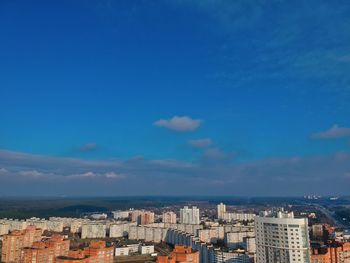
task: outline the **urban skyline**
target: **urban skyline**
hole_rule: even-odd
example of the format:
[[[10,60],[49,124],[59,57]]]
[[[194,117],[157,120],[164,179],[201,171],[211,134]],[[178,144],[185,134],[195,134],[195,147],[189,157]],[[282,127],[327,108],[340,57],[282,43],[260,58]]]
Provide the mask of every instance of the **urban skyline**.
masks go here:
[[[240,0],[236,1],[191,0],[111,1],[107,0],[71,1],[35,1],[5,0],[0,3],[0,168],[0,195],[5,196],[113,196],[154,195],[301,196],[310,194],[334,196],[349,195],[350,173],[350,16],[350,3],[343,1]]]
[[[60,217],[50,216],[46,218],[33,217],[19,220],[18,218],[0,218],[1,262],[8,263],[72,263],[76,262],[91,263],[133,262],[142,263],[150,262],[165,263],[296,263],[348,263],[350,259],[350,244],[349,217],[344,221],[336,204],[331,205],[329,199],[320,198],[308,203],[303,202],[296,205],[288,203],[283,206],[271,206],[271,203],[246,206],[199,202],[199,207],[184,205],[183,208],[177,203],[171,206],[157,207],[150,207],[146,210],[136,210],[130,207],[125,210],[109,210],[104,213],[91,212],[77,217]]]

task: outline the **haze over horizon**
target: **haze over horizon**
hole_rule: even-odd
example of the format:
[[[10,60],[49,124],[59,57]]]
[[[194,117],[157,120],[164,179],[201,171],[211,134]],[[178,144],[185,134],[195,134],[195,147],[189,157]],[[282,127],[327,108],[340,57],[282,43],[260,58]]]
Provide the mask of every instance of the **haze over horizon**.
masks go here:
[[[31,1],[5,0],[0,2],[0,192],[2,196],[65,196],[174,195],[294,196],[308,194],[331,195],[349,195],[350,175],[350,38],[350,1],[226,0],[167,0],[131,1],[123,0]]]

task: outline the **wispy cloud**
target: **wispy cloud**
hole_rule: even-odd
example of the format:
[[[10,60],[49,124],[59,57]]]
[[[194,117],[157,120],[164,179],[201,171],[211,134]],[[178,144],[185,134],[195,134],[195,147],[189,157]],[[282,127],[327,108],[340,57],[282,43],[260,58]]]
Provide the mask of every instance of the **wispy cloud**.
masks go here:
[[[278,81],[284,85],[278,85],[279,89],[285,89],[302,94],[311,91],[315,94],[341,94],[337,107],[346,107],[350,97],[350,50],[347,44],[350,38],[350,17],[346,15],[350,10],[350,6],[344,2],[320,2],[316,0],[293,2],[283,0],[269,1],[234,1],[216,0],[194,1],[179,0],[176,2],[186,6],[195,6],[200,12],[204,12],[215,24],[215,33],[228,35],[227,40],[213,52],[216,61],[220,61],[222,66],[207,76],[221,83],[235,83],[236,87],[247,90],[262,82],[267,83],[263,88],[270,89]],[[254,52],[245,53],[245,60],[237,59],[243,56],[239,53],[246,48],[236,43],[237,35],[241,38],[241,42]],[[275,14],[274,19],[270,20],[271,14]],[[263,36],[258,33],[264,31]],[[286,13],[286,9],[291,11]]]
[[[341,127],[336,124],[335,123],[330,129],[312,134],[311,137],[311,138],[316,139],[335,139],[339,138],[348,137],[350,136],[350,128],[342,127]]]
[[[3,168],[0,168],[0,174],[3,174],[8,172],[7,169]]]
[[[209,146],[212,145],[213,142],[212,139],[208,138],[205,138],[201,139],[189,140],[188,142],[192,147],[199,148],[204,148]]]
[[[96,151],[98,149],[98,145],[95,143],[89,143],[82,145],[77,148],[78,151],[83,152],[87,152]]]
[[[170,1],[170,3],[178,5],[185,8],[193,8],[197,9],[197,11],[207,15],[210,20],[215,22],[219,24],[221,28],[228,32],[228,31],[239,28],[248,28],[255,24],[261,17],[264,10],[264,5],[266,6],[267,2],[261,1],[250,1],[238,0],[234,1],[220,0],[203,0],[199,1],[193,0],[176,0],[174,1]]]
[[[139,194],[185,194],[190,192],[194,194],[232,194],[232,188],[237,195],[296,195],[310,192],[323,194],[348,193],[349,176],[345,176],[350,172],[350,153],[343,152],[327,155],[305,157],[301,156],[278,158],[268,158],[252,161],[234,162],[231,154],[214,147],[206,150],[203,157],[197,160],[190,161],[172,160],[149,160],[142,158],[133,158],[123,161],[99,161],[50,157],[5,151],[0,151],[0,165],[2,172],[0,178],[0,192],[5,193],[18,192],[20,188],[24,190],[23,194],[72,194],[79,195],[92,193],[96,195]],[[323,182],[332,180],[332,188]],[[220,192],[212,185],[220,183]],[[77,192],[76,183],[79,183],[79,191]],[[266,194],[266,187],[270,188]],[[32,186],[34,192],[30,192]],[[287,183],[288,189],[284,188]],[[225,158],[230,158],[228,162]],[[75,183],[75,179],[80,181]]]
[[[209,161],[227,160],[231,160],[235,155],[234,153],[230,152],[226,152],[221,149],[217,147],[213,147],[215,148],[210,148],[205,150],[203,153],[203,157],[206,161],[211,160]]]
[[[126,175],[122,174],[118,174],[114,172],[98,173],[89,171],[84,173],[78,174],[68,175],[72,177],[90,178],[94,178],[98,177],[102,178],[119,179],[125,179],[126,177]]]
[[[38,170],[22,170],[24,171],[19,171],[18,174],[22,176],[31,177],[39,177],[48,176],[49,174],[37,171]]]
[[[198,119],[194,119],[190,117],[186,116],[175,116],[169,119],[161,119],[155,122],[154,125],[158,127],[162,127],[165,128],[179,132],[188,132],[196,130],[202,123],[202,120]]]

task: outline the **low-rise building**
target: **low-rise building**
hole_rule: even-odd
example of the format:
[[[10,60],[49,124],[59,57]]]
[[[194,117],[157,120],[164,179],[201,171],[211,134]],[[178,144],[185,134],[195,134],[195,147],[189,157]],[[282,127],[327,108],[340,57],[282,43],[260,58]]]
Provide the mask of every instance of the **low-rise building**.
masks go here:
[[[106,243],[103,241],[91,241],[90,246],[82,250],[73,250],[69,251],[67,256],[60,256],[56,258],[56,263],[109,263],[113,263],[114,249],[113,247],[106,247]]]
[[[127,210],[125,211],[119,210],[115,211],[112,211],[113,215],[113,218],[118,220],[119,219],[125,219],[129,218],[129,215],[132,210]]]
[[[137,253],[139,249],[139,243],[136,243],[132,244],[128,244],[127,246],[129,250],[129,253]]]
[[[116,247],[115,250],[115,256],[128,256],[128,255],[137,253],[142,254],[153,254],[154,252],[154,245],[147,245],[138,243],[136,244],[130,244],[120,247]]]
[[[115,250],[115,256],[128,256],[129,254],[129,248],[126,246],[122,246],[124,247],[116,247]]]
[[[96,214],[91,214],[90,217],[95,220],[107,219],[107,214],[105,213],[94,213]]]
[[[157,263],[171,263],[184,262],[199,263],[199,252],[194,250],[190,247],[186,246],[182,246],[176,245],[174,249],[170,254],[169,256],[158,256],[157,259]]]
[[[150,254],[154,253],[154,245],[144,245],[140,244],[139,247],[139,253],[142,254]]]

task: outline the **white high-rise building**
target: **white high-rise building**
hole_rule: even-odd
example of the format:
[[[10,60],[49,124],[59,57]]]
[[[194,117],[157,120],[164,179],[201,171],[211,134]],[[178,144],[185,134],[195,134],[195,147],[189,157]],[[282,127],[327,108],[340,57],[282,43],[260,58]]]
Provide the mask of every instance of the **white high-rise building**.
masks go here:
[[[307,218],[294,218],[293,212],[287,213],[280,211],[274,213],[261,213],[260,216],[255,217],[255,223],[257,259],[256,263],[310,263],[309,243],[308,226],[308,222]]]
[[[224,219],[224,215],[226,212],[226,205],[222,203],[221,203],[217,205],[217,213],[218,219]]]
[[[199,209],[195,206],[194,205],[191,209],[187,206],[183,207],[185,208],[180,209],[180,223],[185,224],[199,224],[200,222],[200,216]]]

